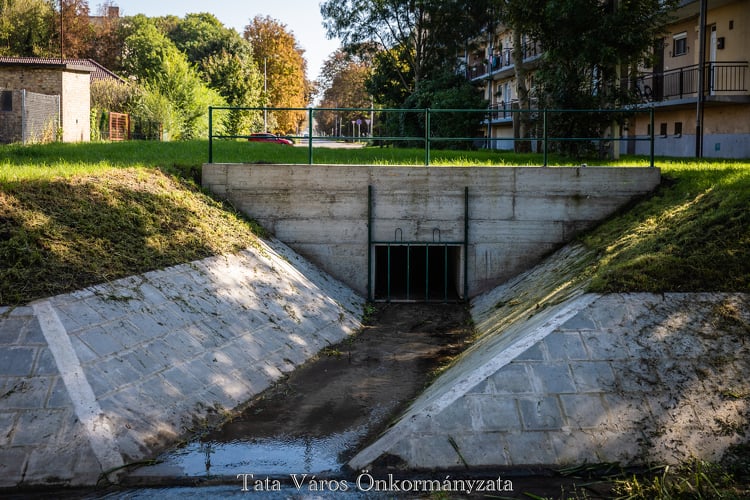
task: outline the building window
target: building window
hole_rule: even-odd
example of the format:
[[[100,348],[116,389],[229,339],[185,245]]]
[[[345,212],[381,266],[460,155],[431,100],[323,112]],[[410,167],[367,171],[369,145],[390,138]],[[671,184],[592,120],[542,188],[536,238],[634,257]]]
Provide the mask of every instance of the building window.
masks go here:
[[[0,91],[0,111],[13,111],[12,99],[13,95],[12,91]]]
[[[668,133],[668,127],[667,123],[661,123],[660,126],[660,134],[658,134],[662,137],[667,137]]]
[[[688,33],[684,32],[673,36],[673,45],[672,56],[675,57],[685,55],[687,52],[687,34]]]
[[[674,136],[677,137],[681,137],[682,133],[682,122],[675,122],[674,127]]]

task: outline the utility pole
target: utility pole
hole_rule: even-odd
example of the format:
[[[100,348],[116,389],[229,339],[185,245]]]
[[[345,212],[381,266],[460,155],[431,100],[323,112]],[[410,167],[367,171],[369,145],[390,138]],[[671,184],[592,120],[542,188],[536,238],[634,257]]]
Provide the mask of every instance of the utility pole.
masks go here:
[[[264,132],[268,132],[267,117],[268,98],[267,81],[267,57],[264,57]]]
[[[696,133],[695,158],[703,158],[703,132],[704,110],[704,95],[706,48],[706,28],[707,6],[707,0],[700,0],[699,30],[698,39],[699,47],[698,80],[697,91],[696,116]]]
[[[64,58],[64,25],[63,20],[64,0],[60,0],[60,61],[62,65]]]

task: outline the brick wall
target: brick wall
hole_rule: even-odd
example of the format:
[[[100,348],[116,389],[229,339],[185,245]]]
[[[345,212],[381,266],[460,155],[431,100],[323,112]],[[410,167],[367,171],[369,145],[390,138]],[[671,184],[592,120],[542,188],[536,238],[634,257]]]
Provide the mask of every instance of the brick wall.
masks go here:
[[[0,109],[0,143],[24,142],[48,142],[56,140],[60,121],[60,99],[58,95],[41,94],[22,90],[9,90],[0,88],[0,93],[11,92],[11,105],[9,109]]]
[[[12,95],[11,103],[12,102],[11,110],[0,110],[0,143],[20,142],[21,138],[22,126],[21,107],[22,98],[20,91],[11,91]],[[10,91],[0,87],[0,92]]]

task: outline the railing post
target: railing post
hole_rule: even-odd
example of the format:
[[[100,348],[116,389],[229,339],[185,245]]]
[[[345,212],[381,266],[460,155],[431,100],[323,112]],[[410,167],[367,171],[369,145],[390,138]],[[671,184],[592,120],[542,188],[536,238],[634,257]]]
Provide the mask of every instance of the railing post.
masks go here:
[[[208,163],[213,163],[213,144],[212,119],[213,107],[209,106],[208,134],[209,136],[209,152]]]
[[[547,112],[546,107],[543,111],[543,166],[546,167],[548,166],[548,135]]]
[[[463,244],[464,248],[463,274],[464,280],[464,301],[468,302],[468,292],[469,288],[468,277],[468,271],[469,267],[468,263],[469,237],[469,187],[465,185],[464,192],[464,240]]]
[[[373,298],[372,280],[373,268],[372,242],[373,238],[373,232],[372,228],[373,220],[373,186],[368,184],[368,222],[367,226],[368,236],[367,246],[368,250],[367,290],[368,301],[372,302]]]
[[[655,133],[654,129],[655,123],[655,117],[654,108],[655,107],[651,106],[649,111],[650,115],[650,167],[654,168],[654,153],[655,141],[654,143]]]
[[[312,127],[313,121],[313,109],[311,106],[308,110],[308,164],[311,165],[313,164],[313,158],[312,135],[313,125]]]
[[[430,108],[426,108],[425,111],[425,166],[430,166],[430,129],[431,125],[430,124]]]

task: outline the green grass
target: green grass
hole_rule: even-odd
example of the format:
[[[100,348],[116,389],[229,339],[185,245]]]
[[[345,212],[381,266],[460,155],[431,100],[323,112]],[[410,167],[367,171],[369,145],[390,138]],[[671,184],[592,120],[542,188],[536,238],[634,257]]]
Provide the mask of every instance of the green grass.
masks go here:
[[[199,188],[200,166],[209,158],[207,141],[165,143],[135,141],[119,143],[57,144],[28,146],[0,146],[0,305],[16,304],[114,279],[252,245],[260,229],[228,207],[211,198]],[[583,242],[600,256],[591,268],[592,290],[604,292],[647,291],[750,291],[750,162],[690,162],[662,158],[657,161],[666,182],[655,193],[581,238]],[[424,150],[371,147],[362,149],[314,149],[314,163],[423,165]],[[292,163],[307,163],[307,149],[233,141],[217,142],[214,161]],[[433,165],[540,165],[541,156],[483,151],[432,151]],[[613,164],[641,166],[649,164],[646,158],[628,158]],[[566,165],[563,159],[551,157],[551,165]]]
[[[608,221],[582,239],[587,246],[598,250],[600,259],[593,270],[592,290],[600,292],[692,292],[701,291],[750,292],[750,165],[750,161],[736,162],[686,162],[678,160],[662,160],[656,165],[662,168],[663,183],[653,195]]]

